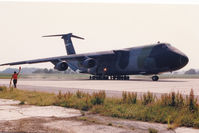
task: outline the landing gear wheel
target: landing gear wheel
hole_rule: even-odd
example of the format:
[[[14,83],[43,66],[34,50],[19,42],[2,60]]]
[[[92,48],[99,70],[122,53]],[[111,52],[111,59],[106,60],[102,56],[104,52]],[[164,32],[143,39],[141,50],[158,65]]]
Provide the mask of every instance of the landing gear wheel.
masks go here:
[[[124,80],[129,80],[129,76],[125,75],[124,76]]]
[[[117,79],[116,78],[116,76],[113,76],[113,80]]]
[[[101,76],[101,79],[104,80],[108,80],[110,78],[107,76]]]
[[[126,80],[129,80],[129,76],[126,76]]]
[[[157,76],[152,76],[152,80],[154,81],[158,81],[159,79],[159,77]]]
[[[90,76],[89,79],[91,80],[95,80],[95,76]]]

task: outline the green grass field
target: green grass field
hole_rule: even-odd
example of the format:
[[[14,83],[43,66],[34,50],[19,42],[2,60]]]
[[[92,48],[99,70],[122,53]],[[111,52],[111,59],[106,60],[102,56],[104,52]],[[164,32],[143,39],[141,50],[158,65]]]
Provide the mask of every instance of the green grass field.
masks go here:
[[[195,99],[193,91],[191,91],[189,96],[185,97],[178,93],[163,94],[158,100],[153,94],[149,92],[144,94],[138,100],[137,93],[131,93],[123,92],[122,98],[107,98],[105,92],[101,91],[91,94],[84,93],[79,91],[73,94],[69,92],[62,94],[61,91],[58,95],[54,94],[40,92],[30,91],[26,91],[0,86],[0,98],[20,100],[22,104],[39,105],[40,106],[53,105],[65,107],[73,108],[85,111],[89,111],[91,113],[120,118],[136,120],[151,122],[166,123],[168,124],[168,128],[174,128],[178,126],[183,126],[199,128],[199,108],[196,97]]]
[[[11,74],[0,74],[0,79],[10,79],[11,78]]]

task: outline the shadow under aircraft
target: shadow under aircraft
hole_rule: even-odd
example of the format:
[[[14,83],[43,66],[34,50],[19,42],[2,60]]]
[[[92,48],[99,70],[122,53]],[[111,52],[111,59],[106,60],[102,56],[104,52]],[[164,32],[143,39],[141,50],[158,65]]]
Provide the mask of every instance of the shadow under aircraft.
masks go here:
[[[36,63],[50,62],[54,64],[54,68],[60,71],[64,71],[68,69],[68,67],[75,71],[79,71],[80,73],[84,73],[91,74],[90,79],[95,80],[101,79],[106,80],[111,79],[116,80],[129,80],[129,75],[152,75],[152,81],[158,81],[159,77],[156,75],[166,72],[170,72],[178,70],[184,67],[188,63],[189,59],[184,53],[167,43],[159,43],[159,42],[155,44],[137,47],[133,47],[119,50],[115,50],[100,52],[91,53],[83,54],[76,54],[71,38],[84,39],[84,38],[76,36],[71,33],[67,33],[69,34],[65,34],[42,36],[45,37],[52,37],[61,36],[64,41],[66,49],[67,55],[55,57],[45,58],[40,59],[30,60],[0,64],[0,66],[9,65],[31,64]]]

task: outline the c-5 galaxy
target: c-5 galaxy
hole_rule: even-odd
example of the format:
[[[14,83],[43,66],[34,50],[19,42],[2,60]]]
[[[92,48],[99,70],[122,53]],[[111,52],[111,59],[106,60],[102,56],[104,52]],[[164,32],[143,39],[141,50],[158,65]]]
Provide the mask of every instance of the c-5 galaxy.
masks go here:
[[[76,54],[71,38],[84,39],[84,38],[76,36],[71,33],[65,34],[42,36],[45,37],[54,37],[61,36],[65,43],[65,46],[67,54],[68,55],[55,57],[46,58],[31,60],[15,62],[10,63],[0,64],[0,66],[9,65],[31,64],[36,63],[50,62],[55,65],[54,69],[61,71],[64,71],[68,69],[69,66],[73,71],[78,71],[81,73],[86,73],[91,74],[90,79],[94,80],[97,79],[102,79],[106,80],[107,79],[128,80],[130,75],[152,75],[152,80],[156,82],[159,78],[157,75],[164,72],[171,72],[183,68],[187,64],[189,60],[187,56],[183,53],[169,44],[167,43],[158,43],[156,44],[137,47],[128,48],[119,50],[115,50],[100,52],[91,53],[83,54]]]

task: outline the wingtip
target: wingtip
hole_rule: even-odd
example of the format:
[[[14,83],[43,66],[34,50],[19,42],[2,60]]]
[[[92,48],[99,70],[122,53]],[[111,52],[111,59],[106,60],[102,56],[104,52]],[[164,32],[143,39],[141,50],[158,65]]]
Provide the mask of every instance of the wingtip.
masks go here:
[[[9,64],[7,64],[0,64],[0,66],[5,66]]]

